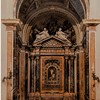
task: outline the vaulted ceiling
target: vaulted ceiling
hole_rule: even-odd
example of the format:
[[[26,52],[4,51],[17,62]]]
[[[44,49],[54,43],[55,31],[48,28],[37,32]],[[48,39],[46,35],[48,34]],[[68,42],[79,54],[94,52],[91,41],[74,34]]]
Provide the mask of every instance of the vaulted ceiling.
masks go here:
[[[75,17],[79,24],[81,21],[85,16],[85,11],[84,0],[18,0],[16,8],[16,17],[20,19],[23,24],[22,26],[23,26],[22,32],[23,34],[23,41],[29,41],[31,44],[35,39],[37,33],[43,31],[43,29],[44,27],[48,29],[50,35],[51,35],[55,34],[59,27],[61,27],[63,32],[69,31],[70,34],[70,32],[72,33],[69,38],[69,40],[73,43],[75,43],[76,39],[77,38],[75,34],[75,30],[74,30],[73,26],[75,26],[76,22],[75,23],[71,22]]]
[[[28,18],[28,16],[31,12],[35,11],[34,12],[38,10],[39,9],[43,9],[41,8],[46,7],[50,5],[56,5],[61,7],[65,9],[69,9],[78,15],[80,19],[84,18],[84,8],[86,7],[83,7],[84,1],[85,0],[80,1],[82,0],[18,0],[17,7],[17,16],[24,24]]]

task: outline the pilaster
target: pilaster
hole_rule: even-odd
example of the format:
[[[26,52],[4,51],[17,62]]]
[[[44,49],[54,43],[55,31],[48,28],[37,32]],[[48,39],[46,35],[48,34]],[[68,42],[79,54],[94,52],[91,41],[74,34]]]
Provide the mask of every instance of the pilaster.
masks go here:
[[[13,34],[16,29],[16,25],[20,22],[19,21],[18,19],[2,19],[2,23],[6,25],[7,37],[7,77],[9,77],[9,75],[13,73]],[[13,80],[11,76],[11,79],[7,79],[7,100],[13,100],[13,90],[12,92],[13,88]]]
[[[85,100],[84,98],[85,88],[84,82],[85,84],[84,79],[84,51],[82,47],[79,47],[79,86],[80,92],[79,90],[80,94],[80,97],[79,95],[80,100]]]
[[[19,65],[20,69],[18,70],[20,70],[19,74],[20,78],[19,77],[20,80],[20,84],[19,82],[20,88],[19,87],[20,91],[20,100],[25,100],[25,50],[20,50],[20,67]]]
[[[95,73],[95,37],[96,27],[94,26],[90,26],[88,27],[89,35],[89,77],[90,81],[89,79],[90,86],[89,84],[90,88],[89,91],[90,89],[90,96],[91,100],[95,100],[95,81],[93,79],[93,73]]]
[[[96,100],[95,91],[96,93],[95,86],[95,80],[93,79],[93,75],[95,72],[95,39],[96,27],[100,22],[100,20],[94,19],[86,19],[88,20],[83,20],[83,23],[86,28],[86,31],[88,31],[89,37],[89,100]]]

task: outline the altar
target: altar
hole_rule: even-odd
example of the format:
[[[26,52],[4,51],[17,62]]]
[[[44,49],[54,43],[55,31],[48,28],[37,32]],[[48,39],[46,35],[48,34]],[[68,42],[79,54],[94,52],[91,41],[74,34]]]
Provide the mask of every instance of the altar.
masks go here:
[[[76,91],[77,85],[77,76],[76,72],[77,68],[76,67],[77,55],[75,49],[75,47],[72,47],[72,43],[67,39],[66,34],[64,34],[61,30],[56,33],[58,34],[52,35],[45,35],[45,31],[41,32],[43,34],[39,34],[32,46],[30,56],[30,62],[31,64],[29,69],[28,67],[28,80],[28,87],[30,92],[29,95],[29,100],[34,100],[30,98],[35,98],[35,100],[41,100],[39,99],[46,100],[75,100],[75,99],[77,96],[77,89]]]

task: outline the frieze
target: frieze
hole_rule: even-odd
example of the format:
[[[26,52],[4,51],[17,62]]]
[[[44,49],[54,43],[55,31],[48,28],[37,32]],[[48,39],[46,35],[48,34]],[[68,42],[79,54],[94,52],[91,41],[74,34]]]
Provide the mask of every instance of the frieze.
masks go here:
[[[53,50],[42,50],[39,52],[44,53],[64,53],[64,50],[55,50],[51,49]]]

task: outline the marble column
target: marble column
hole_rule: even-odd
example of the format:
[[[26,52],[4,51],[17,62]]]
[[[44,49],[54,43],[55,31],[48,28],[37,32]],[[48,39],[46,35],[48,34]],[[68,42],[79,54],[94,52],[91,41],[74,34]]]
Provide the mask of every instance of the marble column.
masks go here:
[[[74,78],[75,84],[74,82],[75,88],[75,94],[77,94],[77,55],[75,51],[74,60]]]
[[[34,63],[33,59],[34,61],[33,56],[31,56],[30,59],[30,78],[31,76],[30,82],[31,86],[30,87],[30,92],[34,92]]]
[[[39,56],[36,56],[36,92],[39,92],[40,90],[40,67],[39,64],[40,66],[39,62],[40,64],[39,60]]]
[[[75,83],[75,79],[74,81],[75,78],[74,73],[74,56],[71,56],[70,59],[71,63],[70,68],[70,92],[73,93],[74,93],[75,88],[75,84],[74,86]]]
[[[69,83],[68,77],[69,75],[69,68],[68,61],[69,57],[67,55],[65,58],[65,92],[68,92],[69,90],[69,85],[68,87]]]
[[[69,67],[68,68],[69,71],[68,72],[69,77],[68,78],[68,91],[70,94],[70,70],[71,62],[70,57],[69,55],[68,63]]]
[[[10,73],[13,73],[13,34],[15,29],[16,31],[16,26],[19,22],[19,20],[17,19],[2,19],[2,23],[6,25],[7,37],[7,77],[9,77]],[[13,98],[13,90],[12,92],[13,88],[13,82],[12,78],[10,79],[8,79],[7,82],[7,100],[12,100]]]
[[[30,60],[30,56],[28,56],[28,95],[30,92],[30,70],[31,72],[30,65],[31,67]]]

